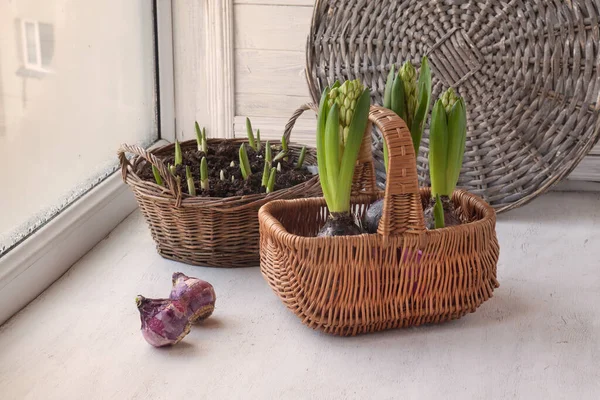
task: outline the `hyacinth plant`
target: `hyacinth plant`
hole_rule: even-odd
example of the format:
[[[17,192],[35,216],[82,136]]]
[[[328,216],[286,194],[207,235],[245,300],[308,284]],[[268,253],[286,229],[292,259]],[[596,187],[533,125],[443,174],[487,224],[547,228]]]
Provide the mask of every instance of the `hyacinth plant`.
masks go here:
[[[431,73],[427,56],[422,58],[418,81],[416,69],[410,61],[406,61],[396,75],[394,66],[392,66],[387,78],[385,89],[383,106],[393,111],[401,118],[405,121],[410,131],[415,151],[415,155],[418,155],[421,140],[431,100],[431,92],[432,88],[431,79]],[[388,154],[387,145],[384,144],[384,159],[386,170],[388,162]]]
[[[460,220],[454,207],[451,197],[456,187],[462,166],[466,140],[466,109],[464,99],[456,94],[451,87],[436,102],[433,108],[430,130],[429,162],[432,198],[431,204],[425,211],[426,224],[429,229],[436,229],[460,224]]]
[[[320,100],[317,124],[317,160],[322,190],[329,210],[329,217],[317,236],[337,236],[361,234],[362,230],[356,225],[351,210],[351,192],[354,170],[364,133],[367,125],[370,103],[370,94],[369,89],[363,87],[359,79],[342,83],[337,82],[331,87],[325,89]]]
[[[423,57],[418,78],[416,69],[410,61],[405,62],[397,74],[393,65],[388,75],[384,93],[383,106],[391,110],[405,121],[410,131],[416,157],[419,152],[420,144],[428,113],[431,100],[431,73],[427,57]],[[376,233],[383,211],[383,199],[373,203],[366,212],[363,221],[363,226],[368,233]],[[388,167],[388,147],[384,141],[383,146],[384,163],[386,171]]]

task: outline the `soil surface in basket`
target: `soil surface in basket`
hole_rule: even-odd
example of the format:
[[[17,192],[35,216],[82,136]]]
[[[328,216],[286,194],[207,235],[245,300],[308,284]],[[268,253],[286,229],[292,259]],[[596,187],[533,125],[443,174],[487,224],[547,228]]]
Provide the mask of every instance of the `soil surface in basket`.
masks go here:
[[[189,194],[186,182],[185,166],[190,166],[196,188],[197,196],[206,197],[229,197],[265,193],[266,189],[261,186],[264,164],[264,142],[261,151],[256,152],[246,144],[246,148],[251,167],[252,174],[247,180],[243,180],[239,165],[239,144],[227,143],[222,143],[218,146],[208,148],[208,155],[195,149],[186,148],[182,149],[183,155],[183,164],[177,166],[176,173],[181,179],[183,193]],[[281,162],[281,171],[277,171],[274,191],[291,187],[307,181],[313,176],[306,168],[296,169],[297,156],[290,154],[286,160],[272,162],[275,168]],[[203,156],[207,157],[209,180],[209,190],[200,190],[200,163]],[[155,182],[150,163],[142,162],[136,172],[141,179],[148,181]],[[174,154],[161,158],[166,165],[174,164]],[[273,158],[281,151],[280,146],[271,146]],[[220,179],[220,170],[224,170],[225,180]],[[231,161],[235,161],[235,167],[230,167]]]

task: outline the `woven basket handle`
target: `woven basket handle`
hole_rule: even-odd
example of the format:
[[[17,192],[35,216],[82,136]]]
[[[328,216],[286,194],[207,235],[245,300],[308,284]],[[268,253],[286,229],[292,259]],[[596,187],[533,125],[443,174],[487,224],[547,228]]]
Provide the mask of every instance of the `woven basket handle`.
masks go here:
[[[373,124],[382,132],[382,136],[388,145],[389,155],[389,171],[385,191],[383,213],[379,225],[378,233],[384,236],[395,236],[406,232],[419,233],[425,232],[423,212],[418,183],[415,154],[411,136],[405,122],[390,110],[377,106],[370,106],[369,123],[365,132],[359,153],[353,180],[353,194],[365,194],[372,195],[378,193],[372,154],[372,138],[371,133]],[[304,111],[311,110],[317,113],[319,108],[313,103],[306,103],[296,110],[286,125],[285,134],[288,138],[298,118]]]
[[[181,204],[182,194],[180,185],[178,185],[176,180],[170,172],[165,164],[157,157],[139,146],[133,145],[122,144],[118,151],[118,155],[122,173],[123,180],[126,180],[128,172],[128,167],[132,167],[126,156],[126,153],[133,154],[142,158],[157,168],[160,175],[164,180],[166,184],[166,187],[171,193],[176,200],[177,207]]]
[[[311,110],[315,112],[315,114],[318,113],[318,106],[313,103],[306,103],[298,108],[292,115],[289,120],[285,127],[283,136],[289,144],[291,133],[294,127],[297,120],[304,112],[304,111]]]
[[[393,112],[378,106],[372,106],[370,112],[369,119],[381,131],[388,148],[389,162],[382,217],[379,224],[378,233],[383,236],[395,236],[406,232],[420,234],[425,232],[423,210],[418,183],[415,154],[411,136],[405,122]],[[367,129],[365,136],[371,137],[371,130]]]

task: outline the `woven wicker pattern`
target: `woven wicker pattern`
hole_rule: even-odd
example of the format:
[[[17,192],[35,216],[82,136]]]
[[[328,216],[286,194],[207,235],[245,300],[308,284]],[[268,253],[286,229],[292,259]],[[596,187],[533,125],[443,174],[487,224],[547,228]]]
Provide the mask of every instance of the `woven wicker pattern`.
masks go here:
[[[386,76],[392,63],[398,67],[407,59],[418,65],[422,56],[428,55],[433,73],[433,99],[437,98],[443,89],[453,85],[465,99],[468,112],[468,133],[465,158],[459,186],[483,197],[500,212],[526,203],[568,175],[594,145],[600,133],[599,107],[600,85],[599,67],[600,51],[600,2],[591,0],[551,1],[545,0],[509,0],[501,2],[494,0],[377,0],[317,0],[307,47],[307,75],[312,96],[316,102],[324,87],[338,80],[360,78],[372,91],[375,103],[381,104]],[[428,130],[421,144],[418,166],[420,182],[427,186]],[[377,134],[373,149],[378,181],[385,180],[381,139]]]
[[[414,152],[409,132],[404,122],[388,110],[372,106],[370,119],[386,138],[390,151],[390,174],[385,192],[384,213],[377,234],[339,237],[313,238],[328,217],[325,202],[322,198],[272,201],[259,210],[261,241],[261,271],[269,284],[286,305],[308,326],[338,335],[352,335],[394,328],[441,322],[457,318],[473,311],[490,296],[497,286],[496,273],[499,249],[495,231],[495,210],[479,198],[464,191],[455,191],[453,199],[466,223],[460,226],[430,231],[425,229],[422,202],[430,199],[429,189],[418,189]],[[361,216],[372,200],[384,194],[366,188],[374,188],[374,174],[364,174],[360,189],[353,198],[353,210]],[[356,171],[363,171],[363,164],[372,164],[372,160],[362,157]],[[366,130],[364,146],[370,150],[370,130]]]
[[[259,236],[257,214],[259,208],[269,200],[278,199],[289,199],[321,194],[317,176],[302,184],[286,189],[276,191],[268,195],[262,194],[224,198],[213,198],[193,197],[182,193],[181,189],[165,165],[157,156],[173,154],[175,145],[171,144],[150,152],[136,146],[123,145],[119,151],[119,157],[124,181],[131,186],[141,210],[149,226],[159,254],[166,258],[194,265],[217,267],[238,267],[259,266]],[[135,173],[142,162],[149,162],[157,167],[166,184],[165,188],[141,179]],[[314,149],[307,149],[304,165],[316,165],[316,157]],[[289,149],[294,156],[299,154],[301,146],[290,144]],[[227,140],[221,139],[208,139],[209,146],[216,146]],[[183,149],[196,146],[195,140],[181,143]],[[230,139],[226,141],[239,145],[246,140]],[[126,156],[127,152],[136,155],[130,162]],[[293,123],[286,132],[288,139]],[[279,141],[270,144],[279,145]]]

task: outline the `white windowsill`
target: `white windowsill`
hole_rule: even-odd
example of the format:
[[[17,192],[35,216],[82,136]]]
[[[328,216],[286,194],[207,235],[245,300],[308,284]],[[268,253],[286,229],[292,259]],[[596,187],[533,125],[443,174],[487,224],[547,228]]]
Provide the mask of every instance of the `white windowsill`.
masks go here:
[[[600,394],[600,372],[598,340],[600,333],[600,281],[598,271],[600,226],[599,193],[553,193],[499,217],[498,229],[501,251],[498,275],[501,286],[477,312],[445,325],[391,331],[352,338],[331,337],[308,329],[275,297],[257,268],[223,269],[193,267],[163,259],[157,255],[148,229],[140,213],[136,211],[31,304],[0,328],[0,392],[3,398],[62,399],[69,398],[174,399],[198,397],[227,398],[557,398],[596,399]],[[217,292],[217,307],[213,316],[172,349],[154,349],[143,340],[139,332],[140,323],[134,300],[136,294],[161,298],[169,293],[171,274],[177,270],[212,282]]]
[[[128,215],[137,208],[137,204],[129,187],[123,183],[121,174],[118,170],[69,206],[0,259],[0,320],[1,324],[40,294],[118,225]],[[153,146],[158,146],[168,143],[160,140]]]

